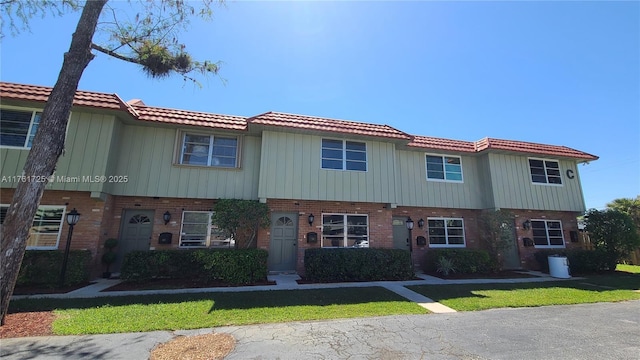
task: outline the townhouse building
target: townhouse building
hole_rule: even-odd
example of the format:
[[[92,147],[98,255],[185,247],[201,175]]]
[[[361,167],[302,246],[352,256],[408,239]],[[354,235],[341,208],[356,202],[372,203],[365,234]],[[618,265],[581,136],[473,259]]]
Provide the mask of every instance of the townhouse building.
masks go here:
[[[576,217],[586,211],[578,167],[580,163],[596,160],[597,156],[563,146],[487,138],[476,141],[461,141],[410,134],[389,126],[274,112],[248,117],[224,115],[148,106],[141,100],[124,101],[115,94],[77,91],[68,127],[65,151],[47,185],[31,231],[27,249],[49,250],[63,249],[68,228],[63,216],[74,207],[82,216],[74,229],[72,249],[90,249],[97,263],[106,238],[119,238],[118,259],[135,250],[153,251],[162,249],[233,248],[234,242],[211,225],[212,210],[217,198],[256,200],[268,204],[272,224],[258,233],[257,247],[268,250],[270,271],[304,271],[304,251],[309,248],[366,247],[398,248],[410,251],[416,266],[431,248],[481,248],[478,219],[484,210],[507,209],[515,215],[514,246],[503,255],[504,267],[534,269],[537,265],[532,254],[541,249],[578,247]],[[0,221],[4,216],[19,180],[43,107],[52,88],[4,82],[0,84]],[[405,223],[410,217],[416,225],[410,233]]]

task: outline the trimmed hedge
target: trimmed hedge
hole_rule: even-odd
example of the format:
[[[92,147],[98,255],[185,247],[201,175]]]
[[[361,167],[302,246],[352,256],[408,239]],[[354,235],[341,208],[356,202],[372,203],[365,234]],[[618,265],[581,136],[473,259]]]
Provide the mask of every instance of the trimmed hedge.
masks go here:
[[[549,273],[548,256],[558,254],[556,255],[566,256],[569,263],[569,267],[572,275],[594,273],[609,270],[607,265],[606,256],[602,252],[595,250],[584,250],[578,249],[574,250],[558,249],[546,249],[544,250],[539,250],[534,256],[539,265],[542,272]]]
[[[60,250],[44,251],[46,250],[27,250],[24,255],[18,276],[16,286],[34,286],[57,287],[58,283],[64,256],[64,251]],[[92,257],[90,250],[70,250],[65,277],[65,286],[71,286],[88,282],[90,274],[89,267]]]
[[[259,249],[195,249],[188,250],[133,251],[125,256],[121,270],[121,279],[128,281],[135,281],[139,282],[146,281],[156,278],[175,279],[196,279],[204,281],[214,281],[234,285],[248,284],[266,280],[267,274],[267,251]]]
[[[404,250],[394,249],[361,248],[357,249],[346,248],[336,249],[327,249],[315,248],[306,250],[304,259],[305,267],[305,275],[307,280],[315,282],[337,282],[360,281],[401,280],[410,280],[414,278],[414,273],[409,252]]]
[[[435,273],[437,269],[438,258],[442,257],[453,260],[455,273],[462,274],[473,274],[477,273],[484,274],[490,273],[495,271],[499,268],[497,263],[492,259],[486,250],[470,249],[429,249],[425,256],[423,264],[423,270],[427,273]]]

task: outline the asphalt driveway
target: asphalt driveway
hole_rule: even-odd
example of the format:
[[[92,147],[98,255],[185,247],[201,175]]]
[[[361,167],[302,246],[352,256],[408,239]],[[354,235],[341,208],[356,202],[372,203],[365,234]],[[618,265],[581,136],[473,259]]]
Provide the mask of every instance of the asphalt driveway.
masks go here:
[[[500,309],[475,312],[367,318],[343,320],[223,327],[214,330],[232,334],[238,341],[236,348],[226,359],[484,359],[640,359],[640,301],[532,308]],[[3,339],[0,344],[2,359],[147,359],[150,350],[157,344],[168,340],[176,334],[189,335],[210,332],[211,328],[192,331],[136,333],[105,335]]]

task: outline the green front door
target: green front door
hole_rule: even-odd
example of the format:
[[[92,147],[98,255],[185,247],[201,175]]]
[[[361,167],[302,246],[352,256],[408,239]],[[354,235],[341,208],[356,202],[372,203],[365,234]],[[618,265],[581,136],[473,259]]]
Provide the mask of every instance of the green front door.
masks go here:
[[[121,223],[120,234],[117,250],[117,256],[116,261],[113,265],[110,270],[114,272],[119,272],[124,258],[129,252],[141,250],[148,251],[150,246],[151,238],[153,227],[154,210],[125,210]]]
[[[295,271],[296,267],[297,253],[297,235],[298,217],[296,213],[272,213],[272,221],[270,241],[270,247],[268,261],[270,271]]]
[[[406,226],[405,221],[408,219],[405,217],[393,217],[392,220],[393,238],[394,248],[399,249],[409,250],[409,245],[408,241],[409,237],[409,232]]]

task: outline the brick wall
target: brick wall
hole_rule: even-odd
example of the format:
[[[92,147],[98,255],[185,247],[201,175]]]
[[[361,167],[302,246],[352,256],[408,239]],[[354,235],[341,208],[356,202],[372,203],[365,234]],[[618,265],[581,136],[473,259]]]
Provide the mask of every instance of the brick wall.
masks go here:
[[[515,216],[517,241],[522,267],[526,269],[539,270],[539,266],[533,255],[539,250],[533,246],[525,246],[523,238],[528,238],[533,239],[533,234],[531,229],[525,230],[522,224],[527,220],[535,219],[554,220],[560,220],[562,224],[563,235],[566,249],[580,249],[582,245],[578,242],[572,242],[570,236],[571,231],[578,231],[577,224],[577,217],[580,213],[573,212],[551,211],[521,210],[513,209],[511,211]]]

